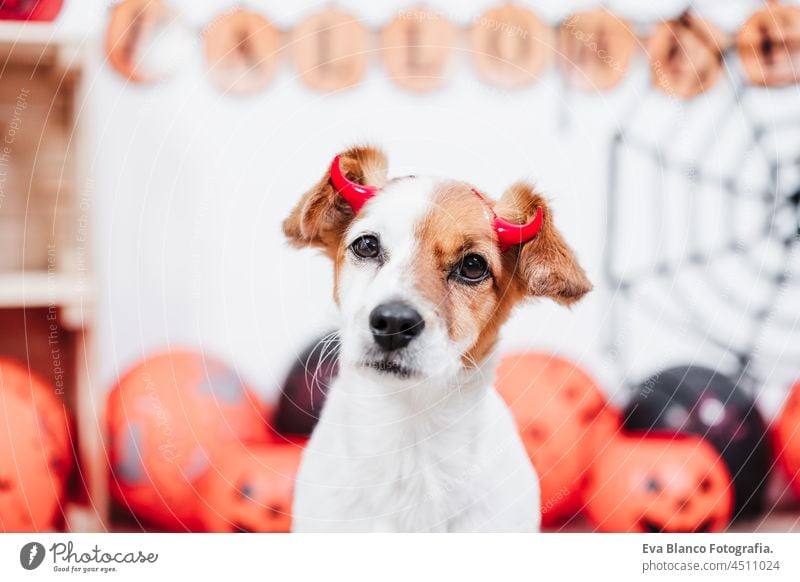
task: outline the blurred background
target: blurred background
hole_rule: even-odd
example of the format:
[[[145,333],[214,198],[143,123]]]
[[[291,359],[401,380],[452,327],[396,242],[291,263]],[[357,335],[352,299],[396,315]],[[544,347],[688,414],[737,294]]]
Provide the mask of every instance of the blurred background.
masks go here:
[[[793,386],[800,378],[800,257],[796,247],[800,233],[800,9],[796,2],[726,1],[466,1],[305,3],[155,0],[59,2],[10,0],[0,3],[1,93],[0,198],[0,381],[4,397],[0,417],[0,529],[287,530],[292,478],[302,444],[319,412],[335,355],[335,340],[316,341],[337,326],[328,259],[287,248],[279,226],[296,201],[323,174],[334,154],[355,143],[374,143],[388,152],[391,175],[432,174],[467,180],[495,198],[513,181],[530,178],[551,201],[556,221],[595,285],[595,291],[570,311],[543,301],[520,308],[502,332],[499,388],[512,407],[542,481],[545,524],[556,531],[716,531],[728,528],[782,531],[800,528],[795,495],[800,467],[800,397]],[[616,436],[613,445],[579,456],[597,429]],[[673,519],[674,506],[695,498],[695,514]],[[21,447],[32,447],[37,465],[21,466]],[[262,518],[244,524],[250,502]],[[24,443],[17,423],[36,428]],[[241,494],[249,478],[259,493]]]

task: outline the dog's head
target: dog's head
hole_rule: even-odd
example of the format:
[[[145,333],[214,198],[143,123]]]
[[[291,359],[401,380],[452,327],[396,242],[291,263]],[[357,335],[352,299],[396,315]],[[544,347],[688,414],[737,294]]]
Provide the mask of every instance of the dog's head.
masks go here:
[[[591,290],[591,283],[556,229],[545,199],[523,182],[510,187],[495,205],[466,183],[413,176],[387,180],[387,163],[382,151],[362,146],[339,154],[324,177],[307,192],[283,224],[285,234],[293,245],[320,247],[334,262],[334,296],[343,316],[341,362],[399,379],[450,378],[483,362],[496,343],[500,327],[516,304],[528,297],[547,297],[568,306]]]

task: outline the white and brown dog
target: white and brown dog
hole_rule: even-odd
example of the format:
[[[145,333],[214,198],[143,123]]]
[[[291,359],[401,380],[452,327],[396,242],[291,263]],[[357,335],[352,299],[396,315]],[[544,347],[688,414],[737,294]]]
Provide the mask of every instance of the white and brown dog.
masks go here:
[[[362,146],[337,155],[329,171],[302,199],[284,223],[284,232],[295,247],[320,247],[334,262],[334,297],[342,315],[340,370],[304,455],[296,483],[293,511],[293,531],[537,531],[539,526],[539,485],[510,413],[494,389],[494,350],[500,328],[516,304],[528,297],[548,297],[569,306],[591,290],[590,282],[556,229],[545,200],[524,182],[513,186],[494,204],[463,182],[411,176],[387,181],[387,158],[377,149]]]

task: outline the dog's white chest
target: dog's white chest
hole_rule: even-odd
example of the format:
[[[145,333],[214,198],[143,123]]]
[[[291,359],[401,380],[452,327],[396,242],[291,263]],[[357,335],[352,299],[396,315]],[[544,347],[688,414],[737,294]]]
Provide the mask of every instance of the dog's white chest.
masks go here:
[[[404,418],[405,411],[393,408],[391,398],[381,403],[371,402],[363,408],[337,393],[335,386],[322,418],[305,452],[297,482],[293,515],[295,531],[532,531],[538,527],[538,484],[507,410],[494,391],[439,424],[423,411],[415,418]]]

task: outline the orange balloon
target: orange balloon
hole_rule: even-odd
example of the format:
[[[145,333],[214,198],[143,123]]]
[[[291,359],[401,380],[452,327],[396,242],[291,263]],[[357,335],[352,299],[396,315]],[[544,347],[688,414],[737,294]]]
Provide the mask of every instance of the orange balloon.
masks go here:
[[[800,381],[792,387],[788,398],[781,412],[773,424],[773,432],[777,456],[790,481],[792,488],[800,496]]]
[[[631,434],[617,436],[598,456],[585,479],[584,512],[600,532],[666,532],[675,533],[724,531],[730,519],[733,508],[733,487],[727,468],[711,445],[699,437],[680,434],[650,433],[646,436]]]
[[[201,529],[197,511],[199,507],[196,486],[215,460],[221,458],[232,444],[265,442],[269,436],[259,401],[233,370],[217,359],[186,351],[175,351],[147,358],[126,374],[110,394],[107,404],[107,420],[112,468],[112,491],[117,500],[140,517],[164,528],[181,531]]]
[[[595,437],[595,428],[617,426],[607,419],[608,411],[603,393],[596,381],[576,365],[561,357],[542,353],[523,353],[503,357],[497,372],[497,389],[509,406],[520,430],[523,442],[537,471],[540,482],[543,526],[554,525],[574,515],[581,505],[580,491],[582,476],[590,464],[595,450],[594,445],[603,443]]]
[[[52,471],[65,483],[73,464],[73,456],[70,432],[70,414],[66,403],[56,392],[56,388],[46,380],[20,363],[10,358],[0,357],[0,393],[14,393],[34,408],[40,445],[46,452]]]
[[[270,444],[246,448],[239,447],[225,453],[215,464],[199,485],[202,506],[200,514],[204,529],[210,532],[289,532],[291,528],[291,513],[294,485],[303,448],[294,444]]]
[[[63,479],[53,469],[52,460],[47,447],[43,447],[39,421],[35,407],[13,391],[0,389],[0,532],[27,532],[52,531],[55,527],[64,491]]]

